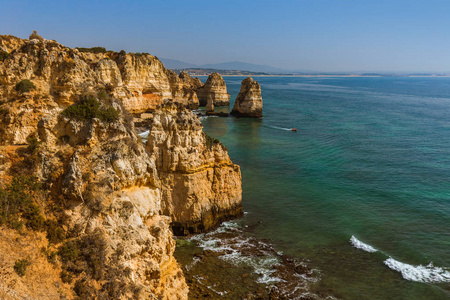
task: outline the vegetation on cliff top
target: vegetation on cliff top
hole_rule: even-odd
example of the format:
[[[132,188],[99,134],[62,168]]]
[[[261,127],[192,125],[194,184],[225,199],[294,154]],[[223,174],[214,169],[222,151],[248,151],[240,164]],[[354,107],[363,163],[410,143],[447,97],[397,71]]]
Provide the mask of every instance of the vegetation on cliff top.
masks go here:
[[[84,121],[91,120],[97,118],[102,121],[109,122],[113,122],[117,120],[119,116],[119,112],[114,108],[110,106],[108,107],[102,107],[101,103],[95,96],[91,95],[82,95],[78,102],[66,108],[61,114],[66,117],[75,119],[80,121]]]
[[[77,50],[81,52],[88,53],[93,53],[95,54],[100,53],[104,53],[109,52],[103,47],[96,47],[88,48],[80,47],[76,47]]]

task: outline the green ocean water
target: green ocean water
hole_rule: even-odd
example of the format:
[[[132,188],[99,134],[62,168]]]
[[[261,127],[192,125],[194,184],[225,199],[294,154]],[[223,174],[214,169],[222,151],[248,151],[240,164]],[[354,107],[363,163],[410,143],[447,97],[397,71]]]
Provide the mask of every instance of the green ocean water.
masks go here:
[[[251,236],[267,240],[278,250],[320,270],[320,281],[312,288],[327,291],[342,299],[450,299],[450,78],[322,78],[254,77],[261,85],[264,104],[264,119],[247,119],[210,117],[202,118],[204,129],[211,136],[219,139],[228,148],[231,159],[241,166],[243,181],[243,203],[246,214],[239,223],[252,228]],[[233,105],[243,77],[224,77]],[[290,128],[297,128],[299,132],[291,132]],[[370,252],[369,244],[377,252]]]

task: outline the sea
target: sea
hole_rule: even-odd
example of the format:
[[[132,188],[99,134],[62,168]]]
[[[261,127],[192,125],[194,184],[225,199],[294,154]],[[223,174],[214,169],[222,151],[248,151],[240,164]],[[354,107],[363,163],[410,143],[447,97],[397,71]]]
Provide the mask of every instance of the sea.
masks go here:
[[[219,267],[224,272],[240,267],[247,271],[223,277],[218,283],[195,274],[195,279],[206,286],[216,298],[244,299],[246,295],[244,278],[253,278],[256,284],[262,284],[267,296],[275,291],[286,299],[450,299],[450,78],[414,77],[253,77],[261,84],[264,117],[260,119],[200,116],[205,132],[225,145],[233,162],[241,166],[242,177],[244,217],[225,223],[214,232],[193,236],[178,242],[177,250],[186,269],[192,269],[207,255],[235,267]],[[244,77],[224,77],[231,97],[230,107],[216,108],[216,111],[230,111]]]

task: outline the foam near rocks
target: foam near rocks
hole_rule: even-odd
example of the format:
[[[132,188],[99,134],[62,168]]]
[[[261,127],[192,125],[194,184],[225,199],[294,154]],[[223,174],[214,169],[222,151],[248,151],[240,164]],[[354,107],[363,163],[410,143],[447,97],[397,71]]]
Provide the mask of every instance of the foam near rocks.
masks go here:
[[[246,227],[242,228],[238,221],[223,222],[219,228],[212,232],[196,235],[189,238],[190,241],[195,241],[197,245],[207,252],[213,252],[215,257],[238,267],[246,268],[250,267],[257,276],[256,283],[265,285],[269,289],[275,289],[278,295],[282,295],[290,299],[297,299],[301,295],[310,293],[309,288],[310,284],[319,280],[318,271],[313,269],[308,268],[305,264],[296,262],[295,260],[288,258],[281,252],[274,249],[269,244],[251,237],[247,237],[244,231]]]

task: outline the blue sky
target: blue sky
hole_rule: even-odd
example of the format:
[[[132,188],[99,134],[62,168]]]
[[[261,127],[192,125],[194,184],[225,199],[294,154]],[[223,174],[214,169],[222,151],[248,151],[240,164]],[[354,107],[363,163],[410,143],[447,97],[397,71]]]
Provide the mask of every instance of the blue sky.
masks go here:
[[[301,69],[332,72],[349,71],[450,72],[450,1],[439,0],[389,0],[352,0],[244,1],[110,1],[22,1],[2,1],[0,13],[0,34],[12,34],[26,39],[34,29],[46,39],[54,39],[63,44],[72,47],[78,46],[82,47],[103,46],[112,50],[124,50],[134,52],[148,52],[154,55],[199,64],[239,61],[268,65],[295,70]]]

